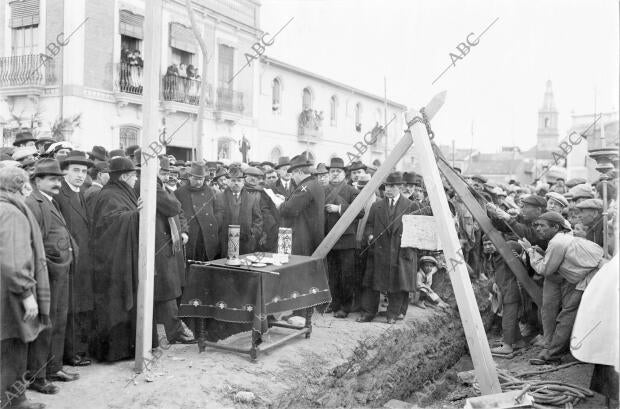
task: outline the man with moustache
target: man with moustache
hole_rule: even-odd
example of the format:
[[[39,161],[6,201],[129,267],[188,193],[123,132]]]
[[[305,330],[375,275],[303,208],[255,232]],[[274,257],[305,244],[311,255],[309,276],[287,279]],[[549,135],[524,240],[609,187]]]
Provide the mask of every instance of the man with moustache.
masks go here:
[[[190,260],[205,261],[217,259],[220,254],[219,227],[214,208],[215,204],[216,192],[206,181],[207,174],[204,166],[198,162],[192,162],[189,173],[189,184],[179,188],[175,194],[181,205],[184,215],[188,222],[188,241],[186,245],[186,257]]]
[[[363,216],[362,210],[341,236],[327,256],[330,291],[332,295],[331,307],[335,318],[346,318],[351,310],[354,299],[354,293],[362,277],[355,274],[355,251],[356,245],[355,236],[357,225],[357,220]],[[345,178],[345,168],[343,159],[335,157],[330,160],[329,170],[330,180],[329,184],[325,189],[325,233],[329,232],[335,225],[343,214],[360,192],[354,187],[347,184]]]
[[[26,199],[26,203],[32,212],[40,227],[43,239],[49,276],[51,297],[50,316],[52,327],[40,333],[36,340],[30,344],[27,369],[33,379],[28,388],[48,395],[58,393],[58,387],[49,381],[57,381],[67,382],[79,379],[79,374],[63,370],[63,357],[69,298],[69,271],[74,260],[74,251],[77,247],[69,231],[65,220],[54,197],[60,193],[61,182],[63,174],[56,159],[46,158],[37,162],[33,175],[33,191]]]
[[[287,198],[290,196],[295,189],[297,185],[295,181],[291,176],[292,175],[289,171],[291,164],[288,156],[279,157],[278,164],[275,168],[278,173],[279,177],[274,188],[275,192]]]
[[[366,174],[367,166],[360,161],[355,161],[350,165],[351,185],[360,191],[361,189],[358,182],[361,177]]]
[[[84,152],[73,150],[68,155],[61,163],[61,169],[66,173],[61,183],[60,193],[55,198],[64,217],[70,233],[79,245],[79,252],[69,272],[69,308],[65,340],[64,360],[66,364],[74,366],[86,366],[92,362],[87,358],[89,345],[89,338],[92,331],[93,297],[92,268],[89,245],[90,225],[86,204],[81,188],[85,180],[89,168],[93,167],[93,163]]]
[[[253,167],[245,168],[245,188],[249,194],[254,196],[259,202],[263,223],[261,237],[257,244],[257,251],[276,253],[277,251],[278,235],[280,220],[278,209],[276,204],[262,186],[259,185],[263,173],[260,169]]]

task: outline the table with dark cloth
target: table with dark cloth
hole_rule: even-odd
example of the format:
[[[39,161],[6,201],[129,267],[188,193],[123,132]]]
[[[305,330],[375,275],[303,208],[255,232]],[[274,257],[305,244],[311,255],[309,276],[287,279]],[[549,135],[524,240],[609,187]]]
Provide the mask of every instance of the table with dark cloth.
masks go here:
[[[259,336],[265,333],[269,327],[267,316],[285,311],[309,309],[320,304],[325,304],[331,301],[324,258],[291,255],[287,264],[262,267],[244,266],[237,267],[226,265],[226,258],[213,261],[191,264],[179,309],[179,318],[196,318],[216,323],[229,329],[218,335],[208,334],[210,340],[223,339],[233,334],[251,329]],[[274,257],[269,253],[254,253],[255,258]],[[244,260],[250,254],[239,257]]]

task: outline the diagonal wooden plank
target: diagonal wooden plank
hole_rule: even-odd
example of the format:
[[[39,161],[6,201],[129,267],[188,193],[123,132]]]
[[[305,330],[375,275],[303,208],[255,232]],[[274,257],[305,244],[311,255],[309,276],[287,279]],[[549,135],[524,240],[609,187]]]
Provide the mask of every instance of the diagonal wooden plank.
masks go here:
[[[467,208],[478,223],[487,236],[493,243],[500,254],[510,269],[540,309],[542,306],[542,290],[529,276],[527,271],[523,265],[514,255],[501,234],[493,225],[486,212],[474,197],[465,183],[446,162],[446,161],[438,158],[437,163],[439,169],[462,200]],[[435,152],[439,155],[441,153]]]

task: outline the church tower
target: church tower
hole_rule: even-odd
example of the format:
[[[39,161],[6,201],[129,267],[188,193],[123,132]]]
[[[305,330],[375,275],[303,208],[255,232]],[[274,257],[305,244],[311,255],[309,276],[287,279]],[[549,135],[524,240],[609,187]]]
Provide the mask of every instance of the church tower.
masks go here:
[[[546,83],[546,87],[543,104],[539,111],[538,116],[537,145],[538,151],[553,151],[557,149],[559,135],[558,128],[558,112],[554,101],[554,97],[552,89],[552,84],[549,79]]]

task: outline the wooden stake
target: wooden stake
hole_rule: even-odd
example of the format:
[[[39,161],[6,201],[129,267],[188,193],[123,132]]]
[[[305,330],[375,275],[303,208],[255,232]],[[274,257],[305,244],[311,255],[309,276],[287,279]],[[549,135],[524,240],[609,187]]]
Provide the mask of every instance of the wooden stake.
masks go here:
[[[156,197],[156,180],[158,168],[158,158],[146,160],[141,164],[140,187],[140,195],[143,205],[140,213],[139,246],[139,276],[137,300],[135,371],[142,372],[145,367],[145,359],[151,358],[154,289],[155,241]],[[159,87],[162,34],[161,26],[162,22],[162,0],[149,0],[149,5],[145,8],[144,37],[144,57],[143,130],[141,137],[141,148],[143,152],[159,154],[163,148],[157,140],[158,132],[157,126],[160,122],[159,107]]]
[[[394,167],[406,153],[413,143],[411,134],[407,131],[371,179],[351,204],[312,254],[312,257],[325,258],[329,252],[344,232],[363,208],[370,197],[377,189]],[[445,90],[433,98],[426,107],[425,111],[429,119],[433,117],[443,104],[446,94]],[[387,139],[387,129],[385,136]]]
[[[419,121],[413,125],[413,139],[421,166],[424,179],[446,260],[458,260],[454,262],[448,262],[448,271],[453,288],[470,353],[474,366],[476,378],[479,384],[482,394],[488,394],[501,393],[501,389],[485,331],[466,266],[462,256],[461,248],[452,216],[429,138],[425,125]],[[406,118],[409,123],[417,113],[408,113]]]

